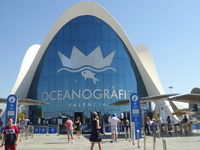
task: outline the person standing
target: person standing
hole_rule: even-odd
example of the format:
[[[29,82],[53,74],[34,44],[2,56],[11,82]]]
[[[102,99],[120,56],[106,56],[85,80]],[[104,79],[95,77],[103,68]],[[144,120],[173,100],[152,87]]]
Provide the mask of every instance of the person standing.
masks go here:
[[[92,119],[91,124],[92,130],[90,138],[91,144],[90,150],[93,150],[95,143],[98,143],[99,149],[99,150],[103,150],[102,149],[101,141],[102,139],[100,131],[101,128],[99,124],[99,118],[97,113],[95,112],[93,112],[92,115]]]
[[[149,127],[150,123],[150,119],[146,113],[144,117],[145,133],[148,135],[150,135]]]
[[[112,138],[111,143],[116,142],[117,142],[118,136],[118,132],[117,125],[122,122],[117,118],[116,114],[112,114],[112,118],[110,120],[111,129],[112,135],[111,140]]]
[[[39,117],[37,122],[40,127],[41,124],[41,118]]]
[[[120,116],[120,122],[121,120],[120,127],[120,134],[122,134],[122,128],[124,121],[125,117],[124,119],[124,114],[125,113],[121,112],[119,118]]]
[[[122,111],[120,114],[120,121],[123,122],[124,120],[124,113]]]
[[[70,142],[71,140],[71,143],[74,143],[73,136],[73,123],[71,119],[69,118],[68,117],[65,123],[65,126],[67,131],[68,141],[69,144]]]
[[[177,127],[181,128],[180,127],[180,123],[178,119],[174,118],[172,119],[174,119],[173,122],[174,129],[174,133],[177,133]]]
[[[8,124],[9,125],[5,127],[3,133],[4,137],[3,135],[3,138],[1,146],[2,148],[5,144],[5,150],[16,150],[17,146],[17,145],[19,142],[19,137],[20,133],[18,127],[15,125],[13,125],[13,120],[12,118],[8,118],[7,122]]]
[[[125,118],[124,122],[125,132],[125,140],[126,138],[126,141],[129,136],[129,131],[130,123],[128,118],[129,117]]]
[[[170,123],[172,123],[169,115],[167,118],[167,119],[168,132],[170,132],[172,131],[172,124]]]
[[[188,133],[189,129],[188,128],[188,119],[186,115],[185,115],[182,121],[182,125],[184,130],[184,133]]]
[[[76,121],[75,122],[75,126],[76,134],[78,138],[79,139],[80,139],[81,129],[81,124],[80,117],[77,117]]]
[[[182,122],[184,123],[188,123],[188,119],[186,115],[185,115]]]

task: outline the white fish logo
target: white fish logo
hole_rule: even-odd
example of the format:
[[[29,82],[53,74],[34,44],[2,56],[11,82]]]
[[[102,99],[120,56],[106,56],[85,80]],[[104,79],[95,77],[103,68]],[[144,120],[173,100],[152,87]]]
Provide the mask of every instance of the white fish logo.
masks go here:
[[[83,76],[85,80],[88,79],[92,79],[94,84],[96,84],[97,80],[98,81],[100,80],[94,77],[95,75],[95,73],[94,73],[89,70],[85,70],[83,71],[82,71],[81,75]]]
[[[111,66],[112,61],[115,54],[115,51],[111,52],[108,56],[104,57],[103,58],[102,52],[99,46],[88,55],[87,56],[82,53],[78,48],[74,47],[73,47],[71,55],[71,57],[69,58],[60,52],[58,50],[58,54],[61,60],[61,62],[63,66],[64,67],[60,69],[56,72],[66,71],[73,72],[81,72],[81,74],[84,78],[85,80],[88,79],[92,79],[94,84],[96,84],[99,79],[95,78],[95,73],[93,72],[102,72],[108,70],[116,71],[116,69],[112,67]]]

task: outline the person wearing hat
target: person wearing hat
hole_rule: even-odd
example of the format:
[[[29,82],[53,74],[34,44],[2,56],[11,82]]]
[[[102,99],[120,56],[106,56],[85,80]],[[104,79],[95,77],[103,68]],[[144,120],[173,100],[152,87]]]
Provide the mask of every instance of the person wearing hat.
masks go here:
[[[99,124],[99,118],[97,113],[95,112],[93,112],[92,115],[92,119],[91,124],[92,130],[90,138],[91,144],[90,150],[93,150],[95,143],[98,143],[99,149],[99,150],[103,150],[102,149],[101,141],[102,139],[100,131],[101,128]]]
[[[111,140],[112,138],[111,143],[116,142],[117,142],[118,136],[118,132],[117,125],[121,123],[121,121],[117,118],[116,114],[112,114],[112,118],[110,119],[111,131],[112,133]]]

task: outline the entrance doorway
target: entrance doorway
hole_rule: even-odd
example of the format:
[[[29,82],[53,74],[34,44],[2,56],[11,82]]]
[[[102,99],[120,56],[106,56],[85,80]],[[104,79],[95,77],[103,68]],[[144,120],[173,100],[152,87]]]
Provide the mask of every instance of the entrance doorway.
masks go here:
[[[80,117],[80,120],[83,125],[83,112],[74,112],[74,123],[76,121],[77,117]]]

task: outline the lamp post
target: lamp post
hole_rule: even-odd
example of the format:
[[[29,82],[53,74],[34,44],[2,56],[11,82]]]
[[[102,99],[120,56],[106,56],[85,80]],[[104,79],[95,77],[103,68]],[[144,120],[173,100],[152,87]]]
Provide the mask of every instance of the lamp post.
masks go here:
[[[171,93],[172,93],[172,89],[175,88],[173,86],[169,86],[170,92]]]

